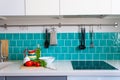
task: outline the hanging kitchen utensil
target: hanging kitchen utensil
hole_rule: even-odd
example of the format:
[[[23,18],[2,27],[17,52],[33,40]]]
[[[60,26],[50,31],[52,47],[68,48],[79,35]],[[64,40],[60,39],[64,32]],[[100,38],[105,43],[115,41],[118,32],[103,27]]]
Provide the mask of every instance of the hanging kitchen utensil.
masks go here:
[[[93,48],[94,47],[93,36],[94,32],[93,34],[93,26],[91,26],[90,29],[90,39],[91,39],[90,43],[90,47]]]
[[[84,50],[86,48],[85,43],[85,33],[86,35],[85,30],[85,26],[83,29],[83,45],[84,49],[83,47]]]
[[[57,45],[57,33],[54,27],[53,27],[51,32],[50,33],[50,45],[53,46]]]
[[[80,48],[81,50],[86,48],[85,45],[85,28],[84,28],[80,27],[82,28],[78,28],[81,29],[81,33],[79,34],[80,36],[78,37],[82,38],[80,40],[79,50]]]
[[[48,37],[48,29],[46,27],[45,32],[45,37],[46,35],[44,45],[45,48],[49,48],[49,44]]]

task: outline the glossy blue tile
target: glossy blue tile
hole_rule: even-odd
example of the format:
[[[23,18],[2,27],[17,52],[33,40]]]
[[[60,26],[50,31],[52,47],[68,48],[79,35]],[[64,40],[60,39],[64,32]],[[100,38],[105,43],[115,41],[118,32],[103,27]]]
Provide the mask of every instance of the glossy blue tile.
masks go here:
[[[13,49],[13,53],[18,54],[19,52],[19,47],[14,47]]]
[[[45,54],[43,53],[48,53],[48,49],[44,48],[41,48],[41,55],[42,53]]]
[[[9,40],[9,46],[16,46],[17,44],[15,40],[11,40],[10,42]]]
[[[56,45],[60,46],[64,46],[64,40],[58,40],[58,44]]]
[[[11,47],[9,47],[9,53],[13,53],[13,48]]]
[[[72,42],[71,44],[71,40],[65,40],[65,46],[71,46]]]
[[[74,33],[75,40],[76,39],[80,39],[79,33]]]
[[[55,59],[56,61],[57,59],[57,55],[59,54],[51,54],[51,57],[52,55]]]
[[[21,33],[20,35],[20,39],[25,39],[23,40],[27,39],[27,34],[25,33]]]
[[[30,40],[25,40],[23,44],[25,46],[30,46]]]
[[[17,46],[23,46],[23,40],[17,40]]]
[[[107,40],[107,44],[106,42],[107,46],[113,46],[113,41],[111,40]]]
[[[40,33],[40,37],[41,39],[45,39],[45,33]]]
[[[120,60],[120,54],[114,54],[114,60]]]
[[[30,40],[30,46],[36,46],[37,48],[37,41],[35,40]]]
[[[107,44],[106,40],[100,40],[100,46],[106,46],[106,42]]]
[[[117,33],[109,33],[109,38],[111,39],[115,39],[117,35]]]
[[[44,46],[44,42],[46,41],[42,40],[36,40],[36,44],[39,44],[40,46]]]
[[[64,56],[65,58],[64,54],[59,54],[59,56],[57,56],[57,59],[60,60],[64,60]]]
[[[33,33],[28,33],[27,35],[27,39],[29,39],[33,40],[33,35],[34,37]]]
[[[95,53],[95,48],[94,47],[89,49],[89,53]]]
[[[72,60],[78,60],[79,56],[78,55],[80,54],[72,54]]]
[[[6,39],[10,40],[13,39],[13,35],[11,33],[7,33],[6,35]]]
[[[107,53],[106,54],[110,53],[110,48],[108,47],[104,47],[103,49],[103,53]]]
[[[52,54],[55,53],[55,47],[51,46],[48,48],[48,53]]]
[[[5,39],[5,34],[4,33],[0,33],[0,39]]]
[[[107,40],[108,39],[110,38],[109,33],[103,33],[103,39]]]
[[[70,53],[74,53],[75,52],[74,49],[75,51],[74,47],[70,47],[68,48],[69,52]]]
[[[100,60],[100,54],[93,54],[93,60]]]
[[[89,49],[91,48],[87,47],[85,49],[81,50],[81,53],[85,54],[83,53],[89,53]]]
[[[107,60],[113,60],[114,59],[113,54],[106,54],[107,58]]]
[[[68,39],[68,37],[67,33],[61,33],[61,39]]]
[[[95,47],[96,49],[96,53],[103,53],[103,50],[102,49],[104,48],[100,47]]]
[[[65,60],[71,60],[72,57],[71,54],[64,54],[65,58]]]
[[[19,53],[21,54],[24,53],[24,50],[21,46],[19,49]]]
[[[102,39],[102,33],[95,33],[95,39]]]
[[[78,46],[79,44],[79,40],[72,40],[72,46]]]
[[[17,54],[16,57],[17,55],[17,60],[23,60],[24,58],[23,54]]]
[[[90,39],[90,37],[89,33],[86,33],[85,35],[85,39]]]
[[[119,57],[120,49],[120,45],[118,45],[116,44],[118,33],[109,32],[111,33],[106,32],[104,33],[95,33],[94,38],[95,36],[94,43],[94,48],[90,48],[90,40],[89,33],[86,33],[86,49],[82,50],[81,51],[78,47],[80,43],[79,40],[79,34],[77,33],[57,33],[57,37],[58,43],[56,46],[51,46],[47,49],[44,48],[45,34],[46,33],[9,33],[3,34],[5,33],[0,34],[0,38],[3,39],[8,39],[9,43],[9,59],[12,60],[16,59],[19,60],[23,59],[21,54],[23,54],[24,49],[27,48],[30,50],[36,49],[38,43],[39,45],[40,43],[41,51],[41,55],[44,56],[52,56],[56,57],[56,60],[114,60],[120,60],[120,55]],[[17,56],[13,57],[10,55],[13,54]],[[61,57],[60,54],[63,56],[65,57]],[[20,58],[19,56],[20,54]]]
[[[57,33],[57,39],[61,39],[61,33]]]
[[[19,39],[20,35],[19,37],[19,33],[14,33],[13,36],[14,41],[15,40]]]
[[[68,48],[66,47],[61,47],[62,49],[61,48],[62,52],[63,53],[68,53]]]
[[[79,59],[77,60],[86,60],[85,55],[86,54],[79,54]]]
[[[32,39],[41,39],[41,34],[39,33],[35,33],[33,34],[34,38]]]
[[[100,40],[95,40],[93,41],[94,43],[95,48],[96,47],[100,46]]]
[[[61,47],[55,47],[55,53],[61,53]]]
[[[92,58],[92,54],[87,54],[85,56],[87,61],[88,60],[92,60],[93,56]]]
[[[74,39],[74,33],[68,33],[68,39]]]
[[[9,54],[9,55],[8,59],[11,60],[17,60],[16,55],[17,54]]]
[[[85,42],[87,47],[90,47],[90,40],[86,40],[86,42]]]
[[[117,47],[112,46],[111,48],[110,46],[110,53],[117,53],[117,49],[118,51]]]
[[[107,60],[107,55],[105,54],[100,54],[100,60]]]

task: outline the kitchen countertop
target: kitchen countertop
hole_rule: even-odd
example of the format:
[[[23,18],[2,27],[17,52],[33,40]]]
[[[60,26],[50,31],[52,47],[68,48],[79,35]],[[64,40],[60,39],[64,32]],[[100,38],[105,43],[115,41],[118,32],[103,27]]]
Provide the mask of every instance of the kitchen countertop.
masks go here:
[[[41,68],[35,69],[37,68],[33,69],[20,69],[21,65],[22,65],[22,61],[11,61],[7,62],[6,64],[8,63],[10,63],[2,68],[0,68],[0,76],[120,76],[120,61],[114,60],[115,61],[110,60],[112,61],[104,61],[106,62],[117,68],[119,70],[73,70],[72,66],[70,61],[54,61],[52,65],[53,66],[57,68],[54,70],[49,69],[45,68]],[[3,66],[5,64],[5,63],[4,62]]]

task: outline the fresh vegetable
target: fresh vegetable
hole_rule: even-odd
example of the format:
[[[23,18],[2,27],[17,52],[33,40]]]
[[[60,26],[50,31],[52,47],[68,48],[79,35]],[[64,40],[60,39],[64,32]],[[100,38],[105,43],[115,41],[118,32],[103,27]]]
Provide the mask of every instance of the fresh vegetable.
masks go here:
[[[29,66],[27,67],[33,66],[33,61],[27,61],[25,64],[25,66]]]
[[[38,62],[36,62],[35,66],[38,67],[40,67],[40,63]]]
[[[36,62],[40,63],[41,68],[42,67],[46,67],[47,63],[43,60],[39,59],[38,60],[34,60],[34,62]]]
[[[37,60],[39,60],[41,51],[40,46],[38,43],[36,51],[36,56]]]
[[[41,66],[42,67],[46,67],[47,63],[43,60],[39,60],[41,59],[38,60],[28,61],[23,65],[29,67],[33,66],[40,67]]]
[[[34,62],[33,60],[33,66],[35,66],[37,62]]]

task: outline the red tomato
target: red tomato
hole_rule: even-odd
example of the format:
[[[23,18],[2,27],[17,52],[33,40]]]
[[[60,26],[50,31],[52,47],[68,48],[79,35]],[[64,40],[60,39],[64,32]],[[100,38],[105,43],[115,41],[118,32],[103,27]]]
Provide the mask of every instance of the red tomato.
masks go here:
[[[40,66],[40,63],[37,62],[35,66],[38,67]]]
[[[33,62],[33,66],[36,66],[36,63],[38,62]]]
[[[33,65],[33,61],[28,61],[25,63],[26,64],[24,65],[29,67]]]

